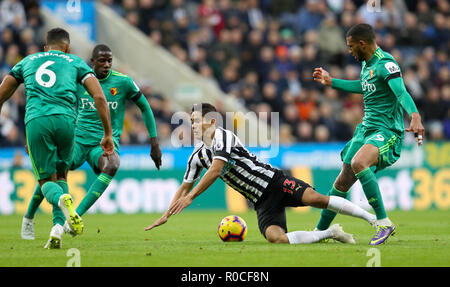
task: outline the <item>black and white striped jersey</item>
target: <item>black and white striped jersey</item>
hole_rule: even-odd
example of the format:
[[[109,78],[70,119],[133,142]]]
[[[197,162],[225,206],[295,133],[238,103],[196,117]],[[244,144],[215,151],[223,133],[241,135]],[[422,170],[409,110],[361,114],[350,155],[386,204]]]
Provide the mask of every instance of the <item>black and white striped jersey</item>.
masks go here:
[[[265,191],[275,174],[277,169],[268,164],[261,161],[246,149],[235,134],[228,130],[221,128],[217,128],[210,148],[203,142],[198,143],[193,152],[189,158],[186,172],[183,180],[190,183],[196,181],[199,177],[203,168],[207,169],[211,166],[213,159],[220,159],[226,162],[223,168],[220,176],[222,180],[253,203],[257,203]]]

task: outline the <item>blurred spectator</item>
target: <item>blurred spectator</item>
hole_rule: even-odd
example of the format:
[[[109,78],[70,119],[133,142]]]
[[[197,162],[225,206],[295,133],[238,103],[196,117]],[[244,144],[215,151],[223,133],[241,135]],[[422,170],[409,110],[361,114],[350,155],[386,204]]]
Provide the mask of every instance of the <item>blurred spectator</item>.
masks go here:
[[[43,23],[39,15],[38,5],[36,1],[4,0],[0,2],[0,81],[7,74],[12,67],[22,59],[31,53],[39,52],[43,48],[38,31]],[[3,105],[0,117],[0,146],[21,146],[25,145],[24,124],[25,104],[24,89],[22,84],[13,95],[11,99]]]
[[[336,64],[340,66],[344,64],[342,61],[345,51],[346,53],[347,48],[344,35],[342,29],[338,25],[335,15],[329,12],[322,22],[318,30],[318,44],[320,52],[320,59],[322,63]]]
[[[327,127],[323,125],[320,125],[315,128],[314,137],[315,141],[322,143],[330,141],[329,140],[329,131]]]
[[[26,19],[25,10],[23,4],[18,0],[3,0],[0,4],[0,31],[8,26],[14,26],[18,30],[24,28],[26,24]]]

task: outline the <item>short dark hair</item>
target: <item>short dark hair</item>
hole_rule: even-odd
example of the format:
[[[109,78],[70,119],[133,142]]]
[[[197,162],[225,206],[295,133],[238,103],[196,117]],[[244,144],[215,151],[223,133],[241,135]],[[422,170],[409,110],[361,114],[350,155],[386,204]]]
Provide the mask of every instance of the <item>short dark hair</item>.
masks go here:
[[[211,112],[217,112],[216,108],[211,104],[207,103],[201,103],[199,104],[194,104],[192,108],[191,113],[195,111],[198,111],[202,113],[202,117],[205,117],[205,115]]]
[[[61,28],[56,28],[52,29],[47,32],[47,36],[46,41],[47,45],[66,43],[70,44],[70,37],[69,33],[65,30]]]
[[[103,44],[99,44],[95,46],[92,53],[92,57],[95,58],[97,57],[100,52],[112,52],[111,50],[107,45]]]
[[[369,43],[375,43],[375,33],[371,25],[363,23],[361,23],[353,26],[349,29],[346,35],[348,37],[352,36],[352,40],[357,41],[363,40]]]

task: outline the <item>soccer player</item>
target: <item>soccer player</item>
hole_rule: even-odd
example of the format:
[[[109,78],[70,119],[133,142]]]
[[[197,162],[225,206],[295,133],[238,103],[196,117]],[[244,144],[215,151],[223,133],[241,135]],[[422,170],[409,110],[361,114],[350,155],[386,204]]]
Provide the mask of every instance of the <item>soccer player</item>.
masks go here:
[[[109,113],[108,105],[100,85],[91,68],[78,56],[70,54],[70,36],[64,29],[56,28],[47,32],[45,51],[29,55],[13,67],[0,86],[0,110],[2,105],[14,92],[20,84],[24,82],[27,101],[25,118],[27,145],[33,169],[43,195],[56,211],[61,209],[70,227],[78,234],[82,233],[83,223],[81,218],[75,211],[71,197],[68,193],[67,183],[64,179],[73,152],[74,144],[76,113],[76,92],[78,83],[83,85],[96,103],[98,115],[101,121],[101,142],[102,154],[109,156],[114,152],[114,145]]]
[[[357,24],[348,31],[346,36],[349,51],[362,65],[360,80],[350,81],[333,78],[322,68],[316,68],[313,74],[314,80],[324,85],[347,92],[363,94],[365,113],[362,122],[357,127],[352,138],[346,145],[340,154],[343,164],[341,171],[328,195],[346,198],[350,187],[359,179],[369,203],[376,213],[377,221],[377,229],[369,244],[376,245],[385,242],[390,235],[394,234],[396,227],[387,216],[376,178],[375,173],[395,163],[399,159],[404,135],[404,131],[413,132],[419,146],[423,144],[424,128],[421,122],[421,118],[413,100],[407,91],[403,82],[399,66],[392,56],[378,47],[375,40],[375,34],[371,26],[367,24]],[[330,210],[323,210],[315,230],[326,230],[337,213]],[[411,118],[410,127],[405,129],[403,121],[404,109]]]
[[[79,100],[77,123],[75,131],[75,146],[71,163],[68,169],[73,170],[78,168],[86,161],[98,176],[75,211],[81,216],[93,205],[106,189],[119,168],[120,161],[118,153],[119,149],[119,141],[123,128],[126,101],[131,100],[139,107],[149,134],[151,147],[150,155],[159,170],[161,163],[161,152],[158,141],[154,116],[148,101],[131,78],[112,69],[112,51],[108,46],[100,44],[93,49],[91,61],[95,74],[99,81],[107,100],[110,111],[115,151],[111,156],[103,156],[99,144],[101,140],[101,123],[96,111],[95,103],[91,100],[83,86],[79,86],[77,93]],[[38,207],[43,199],[41,189],[37,186],[29,205],[27,212],[24,216],[22,226],[22,238],[33,240],[34,234],[33,219]],[[61,214],[56,213],[54,217],[54,227],[59,230],[58,234],[62,236],[63,230],[73,235],[77,235],[65,223],[63,227],[60,223]],[[59,238],[57,248],[62,244]]]
[[[196,146],[188,161],[186,173],[182,184],[174,196],[168,209],[164,214],[144,230],[150,230],[165,223],[171,215],[180,213],[184,208],[190,205],[195,198],[208,189],[215,180],[220,177],[226,183],[252,202],[257,213],[258,223],[261,234],[271,243],[288,243],[292,244],[313,243],[328,238],[332,238],[345,243],[354,243],[353,236],[344,232],[341,227],[337,224],[323,231],[295,231],[287,233],[285,207],[310,206],[326,209],[363,219],[372,224],[375,222],[375,215],[369,213],[346,199],[335,196],[325,196],[317,192],[308,184],[296,178],[284,174],[281,170],[261,161],[244,147],[237,136],[230,131],[216,126],[216,108],[210,104],[205,103],[194,105],[191,115],[191,121],[194,137],[201,141]],[[194,183],[199,177],[203,168],[208,170],[194,188]]]

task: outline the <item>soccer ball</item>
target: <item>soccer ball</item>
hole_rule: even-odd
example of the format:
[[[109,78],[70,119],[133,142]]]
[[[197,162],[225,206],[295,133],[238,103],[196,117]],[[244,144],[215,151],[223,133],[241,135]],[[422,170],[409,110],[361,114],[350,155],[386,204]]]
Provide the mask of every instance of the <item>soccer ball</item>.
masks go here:
[[[220,238],[225,242],[239,241],[243,241],[247,234],[247,226],[245,221],[240,217],[235,215],[231,215],[222,219],[218,227],[218,233]]]

